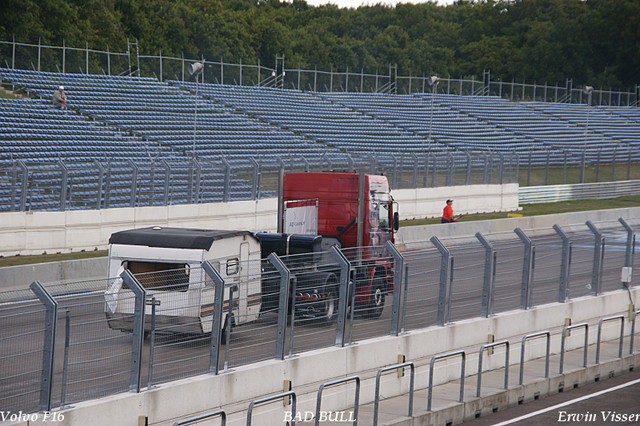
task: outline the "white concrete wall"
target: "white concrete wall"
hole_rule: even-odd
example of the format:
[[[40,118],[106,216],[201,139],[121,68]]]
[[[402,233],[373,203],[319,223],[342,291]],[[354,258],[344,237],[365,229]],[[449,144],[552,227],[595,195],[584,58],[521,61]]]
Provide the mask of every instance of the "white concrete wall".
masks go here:
[[[77,252],[83,250],[106,249],[110,235],[114,232],[127,229],[154,226],[163,226],[214,229],[237,229],[253,231],[275,231],[277,219],[277,199],[191,205],[177,205],[165,207],[145,207],[57,212],[14,212],[0,214],[0,256],[7,256],[65,252]],[[517,184],[481,185],[438,188],[396,190],[391,192],[398,203],[401,219],[408,219],[440,216],[446,200],[450,198],[455,199],[455,213],[469,213],[518,210],[518,188]]]
[[[518,203],[518,195],[519,187],[517,183],[498,185],[477,185],[396,190],[391,191],[394,199],[399,205],[399,211],[401,220],[441,217],[448,198],[454,200],[454,214],[464,214],[515,211],[519,210]]]
[[[621,217],[628,221],[640,217],[640,207],[632,207],[631,208],[565,213],[517,218],[510,218],[468,222],[463,222],[452,224],[440,224],[405,227],[400,229],[396,238],[396,244],[403,244],[408,247],[415,248],[417,243],[428,241],[433,236],[440,238],[467,236],[472,236],[479,232],[485,235],[504,233],[513,233],[514,229],[519,227],[524,230],[535,229],[551,229],[555,223],[562,227],[570,225],[584,225],[587,220],[594,222],[615,222]]]
[[[359,403],[363,404],[373,401],[375,387],[375,372],[381,367],[397,364],[398,354],[404,354],[407,361],[422,361],[416,379],[415,388],[420,389],[428,385],[428,361],[432,356],[464,348],[468,350],[466,374],[474,374],[478,367],[478,351],[481,345],[486,343],[488,334],[494,334],[497,341],[508,338],[512,340],[510,364],[519,364],[519,336],[543,330],[553,330],[552,353],[559,353],[560,337],[565,318],[570,318],[575,325],[585,321],[628,312],[629,296],[626,291],[616,291],[597,297],[585,297],[561,304],[557,303],[536,307],[530,310],[505,312],[489,318],[476,318],[441,327],[431,327],[413,331],[397,337],[390,336],[362,341],[346,348],[331,348],[303,353],[298,356],[281,361],[272,360],[235,368],[230,372],[215,376],[204,375],[168,383],[137,394],[125,393],[77,404],[62,411],[65,420],[54,424],[61,426],[104,426],[136,424],[138,415],[148,416],[150,423],[173,421],[204,411],[222,408],[230,411],[232,406],[242,410],[247,408],[251,400],[282,392],[283,380],[291,380],[294,392],[302,396],[298,401],[297,411],[314,411],[316,393],[319,383],[359,374],[365,379],[362,384]],[[260,411],[252,423],[262,425],[282,424],[283,412],[290,409],[277,402]],[[433,384],[442,383],[459,375],[459,360],[438,362]],[[353,399],[353,390],[335,393],[323,402],[323,411],[348,407]],[[408,375],[398,381],[393,371],[383,381],[384,395],[392,395],[400,389],[405,389]],[[502,366],[504,358],[497,348],[495,357],[485,357],[484,371]],[[538,357],[543,353],[543,340],[527,348],[526,359]],[[619,323],[612,323],[603,332],[603,340],[615,339],[619,334]],[[580,348],[583,342],[582,333],[575,331],[576,338],[567,341],[567,349]],[[597,327],[590,326],[589,343],[594,343]],[[631,295],[636,301],[640,296],[640,288],[634,288]],[[29,425],[52,424],[38,421]],[[27,422],[16,423],[25,426]],[[590,364],[594,357],[590,354]]]
[[[275,230],[277,211],[277,199],[265,199],[256,201],[241,201],[226,203],[215,203],[192,205],[177,205],[165,207],[146,207],[56,212],[14,212],[0,214],[0,255],[4,256],[67,252],[77,252],[83,250],[107,249],[109,236],[114,232],[127,229],[154,226],[186,227],[212,229],[238,229],[254,231],[270,231]]]

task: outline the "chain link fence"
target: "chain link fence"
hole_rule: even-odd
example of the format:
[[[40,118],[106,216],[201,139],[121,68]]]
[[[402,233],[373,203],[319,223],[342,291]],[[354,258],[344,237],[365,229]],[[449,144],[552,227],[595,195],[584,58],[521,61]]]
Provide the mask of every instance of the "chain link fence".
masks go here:
[[[46,285],[34,282],[29,290],[0,292],[0,409],[35,412],[129,391],[139,392],[161,383],[202,374],[218,374],[238,366],[271,359],[284,359],[306,351],[346,346],[365,339],[400,334],[404,332],[556,302],[563,303],[579,297],[590,297],[640,284],[640,277],[633,276],[630,283],[621,282],[622,267],[632,267],[638,219],[614,221],[500,233],[415,242],[399,251],[394,245],[338,250],[334,245],[327,250],[238,262],[206,262],[200,267],[184,267],[156,270],[141,262],[130,263],[119,278]]]

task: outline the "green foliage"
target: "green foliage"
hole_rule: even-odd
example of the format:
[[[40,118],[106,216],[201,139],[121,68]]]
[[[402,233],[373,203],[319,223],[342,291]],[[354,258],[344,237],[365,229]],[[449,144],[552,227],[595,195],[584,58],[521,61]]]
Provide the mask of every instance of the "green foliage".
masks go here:
[[[287,66],[326,70],[330,68],[373,71],[397,64],[401,74],[482,75],[483,70],[491,70],[492,78],[512,79],[553,83],[572,77],[574,85],[589,84],[598,87],[636,86],[640,67],[640,4],[637,0],[495,0],[461,1],[446,7],[434,3],[402,4],[393,7],[382,4],[341,9],[334,5],[314,7],[301,0],[143,0],[4,0],[0,20],[0,39],[36,43],[60,45],[64,39],[66,46],[104,48],[109,45],[112,50],[126,51],[126,39],[138,40],[141,54],[155,55],[161,50],[164,56],[204,57],[216,60],[222,56],[226,62],[235,61],[273,66],[276,54],[285,55]]]

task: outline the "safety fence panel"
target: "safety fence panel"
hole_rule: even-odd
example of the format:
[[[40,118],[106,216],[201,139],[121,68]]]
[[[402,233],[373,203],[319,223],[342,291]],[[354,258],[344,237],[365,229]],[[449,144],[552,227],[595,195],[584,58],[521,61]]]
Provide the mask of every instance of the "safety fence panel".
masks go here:
[[[626,231],[618,221],[613,222],[603,222],[595,224],[603,234],[605,241],[602,275],[601,290],[602,292],[618,290],[624,288],[622,284],[621,275],[622,269],[625,265],[626,245],[628,236]]]
[[[460,242],[455,245],[450,245],[455,241],[445,240],[442,241],[448,248],[452,255],[454,260],[453,273],[453,280],[451,292],[450,321],[456,321],[476,317],[480,317],[482,313],[482,306],[485,262],[485,249],[479,241],[474,237],[475,241],[469,242]]]
[[[525,249],[524,245],[516,235],[515,233],[500,233],[486,236],[493,246],[496,252],[496,261],[494,298],[493,313],[498,313],[521,308],[523,265],[523,256]]]
[[[209,367],[211,335],[215,289],[213,282],[208,280],[202,268],[183,268],[153,272],[138,273],[134,276],[146,291],[145,324],[145,349],[141,373],[152,372],[152,385],[208,372]],[[152,356],[149,362],[144,361]],[[152,369],[146,369],[149,364]]]
[[[352,341],[356,341],[388,335],[391,329],[393,304],[393,294],[394,260],[383,246],[346,249],[342,251],[345,256],[351,263],[353,275],[354,306],[350,307],[354,310],[351,334]]]
[[[425,242],[427,248],[421,249],[410,249],[401,251],[405,262],[408,266],[408,288],[406,298],[404,325],[405,330],[409,331],[432,326],[437,323],[439,291],[440,285],[441,255],[430,242]]]
[[[53,401],[65,405],[86,400],[99,398],[127,391],[130,387],[132,352],[132,332],[134,317],[133,307],[135,299],[133,292],[124,286],[120,280],[94,280],[71,283],[46,285],[46,289],[58,303],[58,317],[56,335],[56,360],[53,384]],[[106,296],[105,290],[118,287],[119,291]]]
[[[532,305],[540,305],[550,303],[557,302],[560,282],[562,259],[562,239],[552,230],[544,230],[541,235],[535,232],[525,231],[535,246],[535,266],[532,284]]]
[[[339,312],[339,304],[340,284],[343,278],[341,269],[337,262],[333,260],[329,252],[314,252],[316,253],[285,256],[281,258],[291,274],[290,306],[295,312],[289,312],[289,328],[286,338],[285,352],[300,353],[306,351],[334,346],[336,342],[336,322]],[[320,261],[319,265],[313,260]]]
[[[267,259],[240,262],[241,276],[230,278],[225,278],[225,295],[229,290],[229,295],[233,294],[233,314],[232,325],[230,334],[224,333],[227,346],[223,346],[226,355],[220,359],[227,359],[225,367],[232,367],[275,358],[280,304],[281,275]],[[224,310],[228,319],[229,304],[226,295]],[[227,321],[225,330],[229,330]]]
[[[4,411],[29,413],[38,411],[40,397],[45,327],[46,308],[31,290],[19,290],[15,291],[0,292],[0,409]]]
[[[563,226],[562,228],[567,234],[572,245],[571,262],[569,281],[569,288],[568,292],[569,298],[575,298],[585,296],[592,294],[593,280],[593,276],[595,237],[586,225],[575,225],[573,226]]]

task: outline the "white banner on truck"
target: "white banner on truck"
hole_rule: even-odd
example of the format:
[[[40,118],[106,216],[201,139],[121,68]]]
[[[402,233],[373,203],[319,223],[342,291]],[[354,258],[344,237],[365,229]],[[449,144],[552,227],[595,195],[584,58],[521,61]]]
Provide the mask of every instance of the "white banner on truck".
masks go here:
[[[285,203],[284,216],[284,233],[289,234],[312,235],[317,235],[317,200],[301,200],[299,201],[290,201]]]

